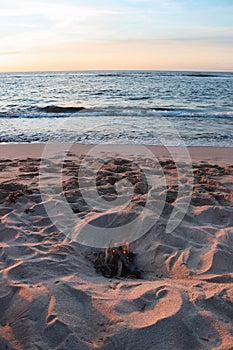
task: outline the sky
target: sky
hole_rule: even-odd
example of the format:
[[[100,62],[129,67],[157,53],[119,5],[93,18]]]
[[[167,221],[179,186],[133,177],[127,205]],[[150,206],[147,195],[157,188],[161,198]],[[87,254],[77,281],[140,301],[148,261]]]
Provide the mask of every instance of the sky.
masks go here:
[[[233,71],[233,0],[227,0],[84,0],[43,0],[39,1],[25,0],[0,0],[0,71],[32,71],[61,70],[120,69],[177,70],[222,71]]]

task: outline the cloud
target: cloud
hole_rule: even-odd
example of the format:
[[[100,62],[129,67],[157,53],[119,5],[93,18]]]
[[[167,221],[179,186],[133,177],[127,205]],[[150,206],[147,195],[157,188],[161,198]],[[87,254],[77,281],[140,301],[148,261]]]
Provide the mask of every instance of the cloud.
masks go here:
[[[75,4],[71,2],[67,1],[54,2],[50,1],[46,1],[34,2],[27,0],[18,1],[14,0],[10,0],[7,7],[0,4],[0,17],[24,17],[34,15],[42,15],[52,20],[63,20],[67,18],[71,19],[76,18],[81,18],[85,20],[88,17],[110,15],[123,15],[125,12],[125,7],[110,7],[106,6],[102,8],[98,6],[83,5],[83,3],[79,4]]]
[[[0,55],[2,56],[9,55],[16,55],[22,53],[19,51],[0,51]]]

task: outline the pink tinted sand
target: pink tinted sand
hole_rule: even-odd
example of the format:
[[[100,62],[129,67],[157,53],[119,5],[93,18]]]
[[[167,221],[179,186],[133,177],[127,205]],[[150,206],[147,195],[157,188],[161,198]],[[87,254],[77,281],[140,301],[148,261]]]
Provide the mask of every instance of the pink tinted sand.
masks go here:
[[[193,164],[194,181],[191,202],[180,225],[172,233],[165,233],[166,224],[174,207],[182,202],[182,198],[177,199],[176,170],[166,149],[159,147],[148,147],[160,159],[168,180],[165,207],[162,216],[145,235],[130,244],[130,248],[136,255],[137,266],[142,272],[142,279],[110,279],[97,275],[92,263],[95,249],[79,245],[75,240],[68,239],[49,217],[44,207],[44,201],[59,208],[59,195],[55,192],[42,200],[38,180],[43,144],[23,145],[0,145],[0,167],[1,171],[0,194],[0,349],[54,349],[58,350],[79,349],[211,349],[231,349],[233,345],[233,200],[232,193],[233,157],[232,148],[188,147]],[[102,215],[94,210],[88,210],[80,199],[77,189],[77,166],[81,161],[80,156],[86,153],[92,146],[75,145],[64,166],[64,194],[75,213],[81,213],[87,222],[91,222]],[[187,186],[193,179],[184,171],[182,180],[183,186]],[[126,175],[130,169],[119,169],[113,159],[112,169]],[[137,205],[143,198],[144,194],[139,191],[135,201]],[[106,171],[106,181],[111,180],[111,168]],[[52,164],[47,163],[48,174],[52,172]],[[95,163],[95,159],[89,159],[90,169]],[[145,164],[149,168],[154,165],[149,161]],[[106,212],[102,217],[102,223],[107,217]],[[88,175],[84,180],[89,181]]]

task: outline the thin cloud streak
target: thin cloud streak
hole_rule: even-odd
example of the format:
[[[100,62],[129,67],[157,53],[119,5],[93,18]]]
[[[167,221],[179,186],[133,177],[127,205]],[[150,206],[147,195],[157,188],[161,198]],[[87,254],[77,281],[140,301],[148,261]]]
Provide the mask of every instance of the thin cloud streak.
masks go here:
[[[0,51],[0,55],[3,56],[5,56],[8,55],[6,56],[11,55],[17,55],[21,53],[20,51]]]

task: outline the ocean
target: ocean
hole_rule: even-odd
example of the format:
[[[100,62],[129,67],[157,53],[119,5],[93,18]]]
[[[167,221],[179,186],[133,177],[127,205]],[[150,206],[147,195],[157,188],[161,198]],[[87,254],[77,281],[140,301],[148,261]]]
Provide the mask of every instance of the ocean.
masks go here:
[[[124,144],[177,145],[181,142],[188,146],[218,146],[222,147],[233,146],[233,73],[229,72],[154,71],[70,71],[64,72],[0,73],[0,143],[58,142]]]

